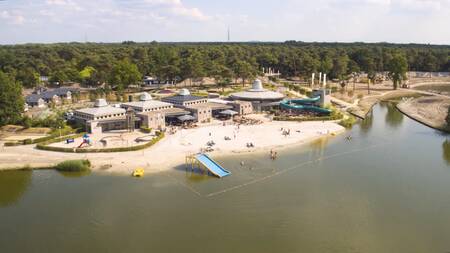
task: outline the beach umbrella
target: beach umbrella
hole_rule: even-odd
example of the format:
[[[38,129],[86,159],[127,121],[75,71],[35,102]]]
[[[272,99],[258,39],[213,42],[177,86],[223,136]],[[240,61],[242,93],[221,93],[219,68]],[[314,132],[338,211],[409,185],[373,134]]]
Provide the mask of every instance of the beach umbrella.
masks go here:
[[[185,121],[195,120],[195,117],[194,117],[190,115],[185,115],[177,117],[177,119],[184,122]]]
[[[228,109],[228,110],[221,111],[220,114],[229,115],[233,116],[234,115],[238,114],[238,112],[231,110]]]

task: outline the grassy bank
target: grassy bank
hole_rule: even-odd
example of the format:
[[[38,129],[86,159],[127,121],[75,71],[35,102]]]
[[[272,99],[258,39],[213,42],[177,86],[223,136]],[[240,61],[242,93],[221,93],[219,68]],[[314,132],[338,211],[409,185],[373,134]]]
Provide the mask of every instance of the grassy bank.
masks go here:
[[[57,164],[53,166],[47,166],[33,167],[29,165],[25,165],[21,167],[17,167],[2,169],[0,169],[0,171],[21,170],[25,171],[38,170],[57,170],[63,172],[85,172],[90,171],[91,167],[91,163],[90,161],[86,159],[87,160],[67,160]]]
[[[58,137],[62,136],[66,136],[77,132],[77,129],[74,129],[68,126],[67,127],[60,129],[56,129],[52,130],[50,134],[47,136],[42,137],[34,139],[25,139],[20,141],[10,142],[6,142],[5,141],[4,146],[14,146],[25,145],[36,144],[46,142]]]

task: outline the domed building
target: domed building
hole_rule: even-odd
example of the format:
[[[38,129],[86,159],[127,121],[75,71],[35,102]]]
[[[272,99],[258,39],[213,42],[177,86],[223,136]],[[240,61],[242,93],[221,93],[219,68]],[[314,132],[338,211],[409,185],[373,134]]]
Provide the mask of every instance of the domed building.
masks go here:
[[[140,95],[140,97],[139,101],[124,103],[120,106],[126,109],[131,108],[137,112],[144,112],[159,111],[161,110],[173,108],[172,104],[152,99],[151,95],[146,92],[145,92]]]
[[[234,93],[230,95],[230,98],[234,100],[244,101],[248,101],[252,103],[254,110],[260,111],[270,107],[278,105],[280,101],[284,100],[284,95],[278,92],[271,91],[263,88],[262,82],[257,78],[253,83],[252,88],[246,91]]]

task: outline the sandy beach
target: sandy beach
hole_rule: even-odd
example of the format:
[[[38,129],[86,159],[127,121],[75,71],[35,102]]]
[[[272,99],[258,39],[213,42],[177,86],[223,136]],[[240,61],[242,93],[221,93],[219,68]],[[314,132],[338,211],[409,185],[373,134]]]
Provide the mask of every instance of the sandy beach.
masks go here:
[[[214,151],[210,153],[212,157],[216,156],[231,155],[244,152],[267,152],[271,149],[278,151],[291,146],[309,142],[321,137],[340,133],[346,131],[343,127],[333,122],[288,122],[272,121],[257,125],[243,126],[229,125],[225,126],[218,124],[200,127],[193,129],[184,129],[166,137],[154,146],[141,151],[117,153],[90,153],[84,154],[64,153],[44,151],[35,149],[34,145],[10,147],[1,147],[0,158],[0,169],[23,167],[27,165],[34,166],[50,166],[62,161],[70,159],[90,159],[93,165],[93,169],[111,172],[128,174],[138,167],[142,167],[148,172],[156,172],[170,169],[184,163],[186,155],[199,152],[206,147],[207,142],[212,141],[216,144],[212,147]],[[290,136],[283,135],[282,129],[290,131]],[[246,143],[253,143],[254,148],[248,148]],[[229,136],[229,140],[224,139]]]

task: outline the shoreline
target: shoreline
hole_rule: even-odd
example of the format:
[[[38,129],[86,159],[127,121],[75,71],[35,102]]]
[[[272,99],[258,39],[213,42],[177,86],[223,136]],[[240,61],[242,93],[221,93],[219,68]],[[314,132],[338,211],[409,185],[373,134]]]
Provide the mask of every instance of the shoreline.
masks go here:
[[[356,106],[348,109],[347,112],[360,119],[364,120],[375,105],[380,102],[390,100],[396,99],[404,97],[421,96],[420,91],[404,89],[398,89],[396,90],[392,90],[380,95],[367,96],[367,97],[361,99]]]
[[[417,122],[426,126],[445,133],[450,133],[450,129],[446,127],[446,123],[445,119],[447,115],[447,111],[441,111],[445,106],[447,110],[450,104],[450,99],[446,99],[435,97],[420,97],[414,99],[406,100],[396,104],[396,108],[403,114],[413,120]]]
[[[220,157],[252,153],[260,153],[267,152],[271,149],[282,150],[309,143],[325,136],[337,135],[346,131],[346,129],[334,122],[327,121],[323,122],[297,122],[274,121],[261,123],[260,125],[242,126],[237,130],[236,125],[222,126],[213,125],[179,131],[173,135],[169,135],[148,149],[122,153],[60,153],[38,150],[33,146],[2,147],[0,154],[0,170],[16,170],[28,167],[47,168],[65,160],[82,159],[89,159],[93,166],[92,171],[104,173],[123,174],[129,175],[136,167],[143,167],[147,173],[152,173],[166,171],[184,164],[187,155],[199,152],[201,148],[206,147],[206,142],[212,140],[217,144],[213,146],[214,151],[209,153],[212,157]],[[282,136],[281,128],[292,130],[289,136]],[[255,148],[247,148],[245,144],[250,142],[254,143]],[[225,140],[225,136],[229,136],[232,140]]]

